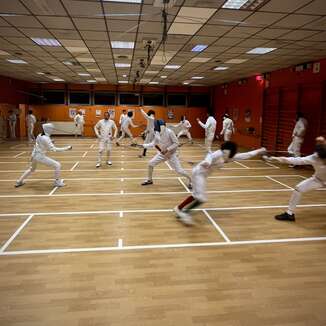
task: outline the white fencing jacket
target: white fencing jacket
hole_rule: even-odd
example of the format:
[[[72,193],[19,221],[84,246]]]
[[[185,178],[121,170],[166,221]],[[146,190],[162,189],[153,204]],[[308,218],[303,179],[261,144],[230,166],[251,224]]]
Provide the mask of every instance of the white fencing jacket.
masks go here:
[[[35,125],[36,121],[36,117],[32,114],[28,114],[26,117],[26,123],[28,127],[31,127]]]
[[[100,119],[94,127],[94,130],[97,137],[104,140],[111,140],[112,137],[116,137],[117,135],[117,128],[115,123],[113,120],[109,119],[108,120],[102,119],[101,121]],[[113,128],[114,130],[114,136],[113,133]]]
[[[229,118],[225,118],[223,121],[223,128],[221,132],[221,135],[223,135],[226,131],[234,133],[234,125],[233,121]]]
[[[308,124],[307,120],[305,118],[301,118],[297,121],[292,134],[293,137],[297,137],[304,138]]]
[[[74,120],[75,124],[80,125],[84,125],[85,121],[84,120],[84,116],[80,114],[76,114],[74,118]]]
[[[192,127],[189,121],[187,120],[183,120],[185,121],[181,121],[176,127],[176,128],[181,127],[182,132],[183,131],[187,131]]]
[[[140,111],[145,119],[146,119],[147,122],[146,131],[153,131],[154,129],[155,118],[152,116],[148,116],[146,112],[141,109]]]
[[[152,148],[157,146],[163,151],[168,151],[168,154],[172,155],[176,152],[179,145],[179,142],[175,134],[171,129],[165,128],[164,129],[161,133],[157,132],[155,132],[155,136],[153,142],[152,142],[148,144],[143,144],[143,147],[147,149]]]
[[[214,117],[210,116],[209,116],[205,124],[204,124],[200,121],[198,121],[201,127],[205,129],[205,137],[210,138],[214,137],[216,129],[216,121]]]

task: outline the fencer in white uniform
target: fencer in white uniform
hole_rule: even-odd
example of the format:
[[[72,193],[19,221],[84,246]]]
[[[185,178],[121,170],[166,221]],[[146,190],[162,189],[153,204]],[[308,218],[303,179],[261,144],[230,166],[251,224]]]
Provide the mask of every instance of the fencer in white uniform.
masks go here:
[[[104,151],[108,152],[107,153],[107,163],[108,165],[112,165],[112,163],[110,159],[112,148],[112,143],[113,139],[117,137],[117,133],[118,131],[117,127],[115,123],[110,117],[108,112],[104,112],[104,119],[98,121],[94,128],[95,133],[97,137],[99,140],[99,146],[98,157],[97,161],[96,168],[99,168],[101,166],[102,156]]]
[[[300,157],[301,155],[301,147],[304,141],[304,136],[305,136],[308,125],[308,123],[301,112],[300,111],[297,115],[297,119],[292,135],[292,141],[288,148],[288,153],[293,156],[296,157]]]
[[[234,128],[234,124],[232,120],[233,119],[230,119],[228,114],[224,114],[223,119],[223,127],[221,132],[220,133],[221,137],[223,134],[224,141],[230,141],[232,136],[235,132]]]
[[[186,118],[186,116],[182,116],[180,121],[179,124],[177,124],[176,128],[181,128],[181,129],[177,136],[178,140],[183,135],[187,137],[190,143],[191,142],[192,144],[192,137],[189,130],[190,130],[191,126],[192,127],[190,123]]]
[[[212,114],[208,114],[208,116],[207,120],[205,124],[203,123],[197,118],[197,120],[200,126],[205,129],[205,145],[208,152],[211,152],[211,147],[214,139],[216,128],[216,121]]]
[[[132,128],[137,128],[138,126],[133,124],[132,118],[133,114],[131,111],[127,113],[127,117],[123,118],[121,124],[121,135],[119,139],[117,140],[116,145],[119,146],[120,146],[120,142],[126,135],[131,139],[131,143],[132,145],[136,145],[136,141],[133,136],[129,128],[129,126],[134,127]]]
[[[177,155],[177,151],[179,144],[178,140],[174,132],[166,127],[164,120],[158,120],[157,123],[155,135],[153,142],[149,144],[144,144],[140,146],[147,148],[156,148],[159,152],[148,162],[148,175],[147,180],[142,183],[143,186],[154,184],[152,179],[154,167],[163,162],[168,162],[171,167],[175,172],[188,179],[188,188],[192,188],[190,175],[183,169],[180,163],[179,159]]]
[[[35,115],[34,115],[32,110],[29,110],[28,115],[27,113],[26,120],[27,132],[28,140],[29,142],[33,142],[35,140],[34,133],[34,128],[37,120],[36,119]]]
[[[191,210],[197,207],[207,201],[207,196],[206,192],[207,184],[207,179],[213,167],[222,168],[226,162],[227,163],[237,160],[242,160],[249,159],[257,155],[262,155],[266,152],[266,148],[262,148],[248,152],[236,154],[237,152],[237,145],[233,142],[226,142],[221,145],[221,149],[207,154],[204,160],[202,161],[193,168],[192,175],[193,191],[192,195],[188,197],[179,205],[174,208],[176,214],[180,221],[187,225],[192,225],[193,221],[190,214]]]
[[[80,132],[81,137],[82,136],[84,135],[84,127],[85,121],[84,116],[82,111],[80,111],[75,115],[74,119],[75,127],[75,137],[77,137]]]
[[[289,205],[287,211],[281,214],[275,216],[275,219],[283,221],[295,221],[295,210],[301,199],[303,193],[304,193],[321,188],[326,188],[326,141],[324,137],[318,137],[316,140],[316,144],[315,153],[311,155],[303,157],[267,157],[265,158],[267,161],[287,164],[298,165],[310,165],[314,168],[315,172],[313,176],[303,181],[296,185],[289,202]]]
[[[151,110],[150,109],[147,113],[141,109],[140,111],[143,116],[146,120],[146,127],[145,132],[144,130],[146,136],[145,137],[144,144],[149,144],[153,142],[155,134],[154,128],[155,120],[155,111]],[[145,148],[143,148],[143,150],[142,154],[139,155],[139,157],[145,157],[146,155],[147,149]]]
[[[66,184],[60,178],[61,164],[53,159],[45,155],[48,151],[57,152],[67,151],[72,149],[72,146],[56,147],[53,143],[50,137],[53,131],[54,127],[52,123],[47,123],[42,126],[44,132],[37,136],[31,158],[31,162],[30,166],[16,182],[15,187],[19,187],[24,185],[24,181],[31,173],[35,171],[38,163],[41,163],[54,168],[55,171],[54,174],[55,179],[54,184],[55,187],[62,187]]]
[[[16,137],[16,127],[17,117],[15,113],[11,110],[9,112],[8,123],[9,121],[10,137],[11,139],[15,139]]]
[[[121,132],[122,121],[126,118],[127,118],[127,112],[126,110],[122,110],[122,113],[120,114],[119,121],[119,136]]]

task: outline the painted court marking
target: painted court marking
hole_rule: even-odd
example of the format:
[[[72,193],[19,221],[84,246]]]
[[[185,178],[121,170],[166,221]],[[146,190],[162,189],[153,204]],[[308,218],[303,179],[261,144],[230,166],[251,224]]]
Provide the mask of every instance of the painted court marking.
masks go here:
[[[220,234],[227,243],[231,242],[231,241],[228,236],[227,236],[223,230],[214,220],[204,208],[203,211],[203,212],[214,227]]]
[[[283,186],[291,190],[293,190],[295,189],[287,185],[286,184],[279,181],[270,176],[266,176],[266,178]]]
[[[80,161],[76,162],[70,170],[70,171],[74,171],[74,169],[78,166],[80,162],[78,162]]]
[[[17,158],[22,155],[26,153],[25,151],[22,152],[14,156],[13,157],[13,158]]]

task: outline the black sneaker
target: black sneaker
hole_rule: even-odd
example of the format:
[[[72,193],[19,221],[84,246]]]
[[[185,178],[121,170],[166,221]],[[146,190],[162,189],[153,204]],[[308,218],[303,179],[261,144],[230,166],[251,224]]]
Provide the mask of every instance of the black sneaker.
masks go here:
[[[153,181],[149,180],[147,180],[141,184],[142,186],[151,185],[153,184]]]
[[[286,212],[283,213],[275,216],[275,219],[282,221],[289,221],[294,222],[295,220],[295,214],[293,214],[291,215]]]

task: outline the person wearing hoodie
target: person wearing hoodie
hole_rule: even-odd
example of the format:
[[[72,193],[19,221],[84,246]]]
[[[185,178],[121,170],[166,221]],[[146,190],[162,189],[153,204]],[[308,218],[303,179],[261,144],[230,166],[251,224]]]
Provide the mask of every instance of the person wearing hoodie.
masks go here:
[[[70,150],[72,149],[72,146],[56,147],[53,143],[50,137],[54,129],[53,123],[47,123],[42,125],[43,132],[37,136],[34,147],[31,157],[31,162],[30,166],[22,175],[16,182],[15,187],[23,186],[27,177],[36,170],[37,164],[41,163],[54,168],[54,179],[55,177],[54,186],[57,187],[62,187],[66,184],[60,178],[61,164],[55,160],[45,155],[48,151],[59,152]]]
[[[159,152],[148,162],[148,175],[147,179],[141,185],[145,186],[154,184],[152,178],[154,167],[163,162],[168,162],[173,170],[180,175],[188,179],[188,188],[191,189],[192,188],[190,175],[183,169],[180,163],[179,159],[177,155],[177,151],[179,144],[178,140],[173,130],[166,128],[165,120],[158,120],[157,122],[154,139],[152,143],[140,145],[142,147],[147,149],[152,148],[156,148]]]

